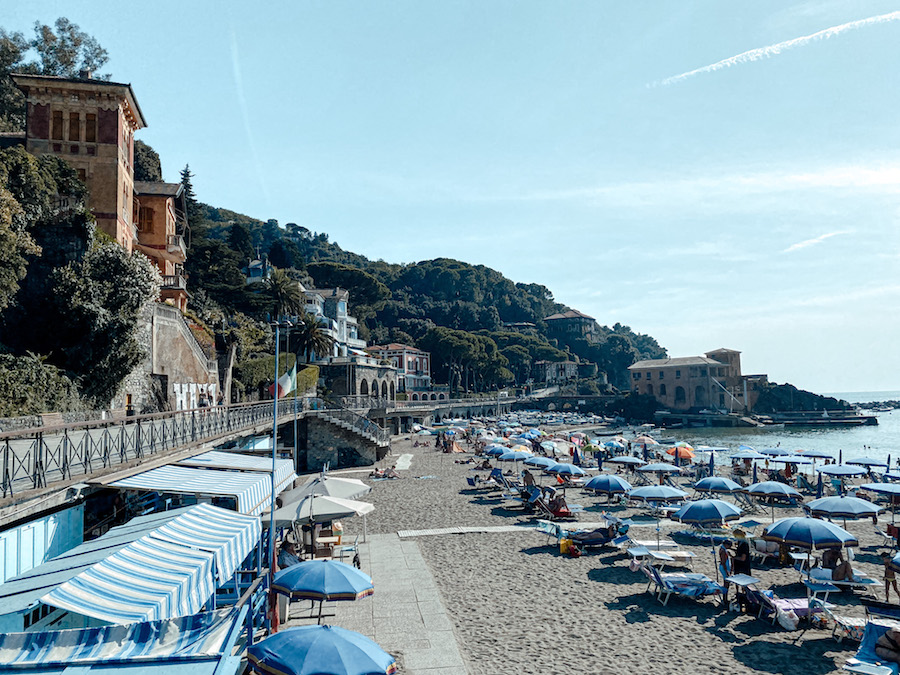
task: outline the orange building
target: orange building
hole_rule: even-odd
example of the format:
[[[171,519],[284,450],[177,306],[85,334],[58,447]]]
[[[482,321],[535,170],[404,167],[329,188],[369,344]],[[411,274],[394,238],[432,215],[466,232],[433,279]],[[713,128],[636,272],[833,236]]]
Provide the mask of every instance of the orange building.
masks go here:
[[[11,74],[13,81],[24,93],[27,101],[26,150],[33,155],[53,154],[64,158],[73,166],[89,191],[88,206],[96,219],[98,227],[131,252],[135,243],[133,166],[134,156],[134,133],[146,124],[130,85],[93,79],[88,77],[73,79],[41,75]]]
[[[137,239],[134,243],[134,247],[144,253],[158,268],[162,276],[161,299],[185,312],[188,297],[183,267],[186,257],[185,237],[188,229],[185,213],[184,188],[181,183],[160,183],[135,181],[135,202]]]

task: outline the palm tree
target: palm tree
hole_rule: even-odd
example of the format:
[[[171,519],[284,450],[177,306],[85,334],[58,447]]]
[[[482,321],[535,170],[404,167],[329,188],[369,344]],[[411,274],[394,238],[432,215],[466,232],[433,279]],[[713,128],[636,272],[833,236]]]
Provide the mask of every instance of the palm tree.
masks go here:
[[[293,331],[297,351],[304,354],[305,362],[309,363],[312,354],[323,355],[330,353],[334,343],[333,338],[327,334],[325,329],[319,322],[315,316],[307,312],[300,317],[300,322]]]
[[[305,296],[298,281],[290,277],[284,270],[274,268],[265,283],[266,293],[274,305],[275,317],[300,314],[305,306]]]

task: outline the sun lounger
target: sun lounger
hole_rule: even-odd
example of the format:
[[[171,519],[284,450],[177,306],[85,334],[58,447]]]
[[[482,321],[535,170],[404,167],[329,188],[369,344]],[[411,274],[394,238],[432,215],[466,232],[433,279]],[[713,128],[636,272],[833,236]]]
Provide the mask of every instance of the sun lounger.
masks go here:
[[[897,547],[897,541],[895,537],[875,525],[874,530],[876,536],[882,537],[882,541],[878,546],[885,546],[893,548]]]
[[[861,597],[859,602],[864,606],[867,618],[881,618],[900,621],[900,605],[890,603],[867,597]]]
[[[898,627],[897,622],[881,620],[871,620],[866,625],[860,646],[855,655],[844,664],[843,670],[866,675],[898,675],[898,664],[884,661],[875,653],[875,645],[879,638],[889,629]]]
[[[757,608],[757,617],[766,620],[770,619],[773,626],[777,620],[781,625],[788,627],[781,619],[783,614],[793,613],[799,619],[807,618],[812,614],[821,610],[821,601],[816,601],[810,606],[810,598],[780,598],[771,591],[761,591],[749,585],[745,590],[747,599],[751,606]]]
[[[853,579],[839,581],[831,579],[831,570],[820,568],[814,568],[809,573],[810,579],[826,580],[838,587],[844,589],[857,590],[857,589],[875,594],[873,589],[879,584],[876,580],[864,576],[859,570],[853,569]]]
[[[627,549],[628,555],[634,560],[652,565],[660,569],[666,566],[670,566],[687,567],[692,569],[692,563],[696,555],[688,551],[674,550],[654,550],[641,546],[635,546]]]
[[[832,635],[839,644],[845,638],[858,642],[862,641],[866,625],[869,620],[865,617],[853,617],[837,614],[832,611],[833,606],[818,599],[811,599],[810,606],[822,611],[828,621],[833,624]]]
[[[654,595],[665,607],[673,594],[682,597],[698,598],[723,593],[725,588],[704,575],[700,574],[661,574],[655,567],[645,563],[641,568],[649,580],[648,589],[655,585],[653,592]]]

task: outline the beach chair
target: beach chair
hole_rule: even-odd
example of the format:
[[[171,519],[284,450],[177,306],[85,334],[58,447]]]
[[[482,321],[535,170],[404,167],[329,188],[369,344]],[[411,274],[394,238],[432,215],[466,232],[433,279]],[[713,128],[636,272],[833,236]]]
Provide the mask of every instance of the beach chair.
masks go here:
[[[797,474],[796,478],[798,490],[810,494],[815,494],[817,490],[815,485],[809,482],[809,480],[802,474]]]
[[[897,547],[897,541],[895,537],[883,530],[882,530],[878,525],[874,525],[874,532],[876,536],[882,537],[882,542],[877,546],[885,546],[893,548]]]
[[[859,570],[853,569],[853,580],[848,580],[836,581],[831,578],[831,570],[817,567],[810,570],[809,575],[811,579],[826,581],[841,589],[858,590],[868,593],[874,594],[874,588],[878,586],[878,582],[872,578],[864,576]]]
[[[865,609],[866,617],[870,619],[875,618],[895,620],[900,621],[900,605],[890,603],[867,597],[861,597],[860,600]]]
[[[879,638],[889,629],[899,627],[896,622],[884,620],[871,620],[866,624],[861,644],[855,655],[846,662],[843,667],[845,671],[867,675],[898,675],[898,664],[884,661],[875,653],[875,646]]]
[[[750,548],[751,561],[756,565],[768,565],[777,562],[779,558],[779,552],[777,544],[772,551],[771,543],[760,538],[748,537],[748,541]]]
[[[484,479],[478,476],[468,476],[466,479],[467,483],[471,488],[481,490],[496,490],[502,488],[495,480],[488,478],[489,479]]]
[[[740,505],[742,512],[747,513],[759,513],[761,510],[757,503],[748,494],[741,492],[735,492],[734,494],[736,502]]]
[[[817,611],[821,611],[827,620],[833,624],[832,637],[839,643],[845,638],[858,642],[862,641],[865,629],[868,619],[864,617],[851,617],[834,613],[832,610],[833,605],[821,602],[823,601],[815,598],[810,601],[810,607],[815,607]]]
[[[345,556],[353,557],[358,552],[360,535],[356,534],[353,544],[345,544],[334,547],[332,555],[342,561]]]
[[[798,619],[808,618],[812,614],[821,610],[821,602],[815,600],[811,608],[810,598],[780,598],[772,591],[761,591],[749,585],[744,590],[747,600],[751,607],[757,610],[757,619],[770,620],[773,625],[786,613],[793,612]]]
[[[708,577],[701,574],[663,574],[649,564],[643,564],[642,569],[649,579],[648,590],[655,584],[654,595],[665,607],[672,595],[696,599],[711,595],[724,593],[724,587],[718,584]]]

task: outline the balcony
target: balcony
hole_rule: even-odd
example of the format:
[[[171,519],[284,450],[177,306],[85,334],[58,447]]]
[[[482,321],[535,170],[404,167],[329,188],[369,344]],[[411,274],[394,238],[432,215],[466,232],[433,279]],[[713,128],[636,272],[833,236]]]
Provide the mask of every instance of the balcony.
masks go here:
[[[186,277],[177,273],[176,275],[162,275],[162,290],[186,290]]]
[[[165,244],[147,243],[140,241],[140,237],[150,238],[152,233],[143,232],[138,234],[138,242],[135,243],[136,248],[152,259],[160,259],[177,264],[182,263],[186,260],[186,248],[184,239],[182,235],[166,235]]]
[[[172,256],[176,258],[173,262],[183,262],[186,258],[186,244],[183,236],[179,234],[174,234],[167,237],[167,252]]]

